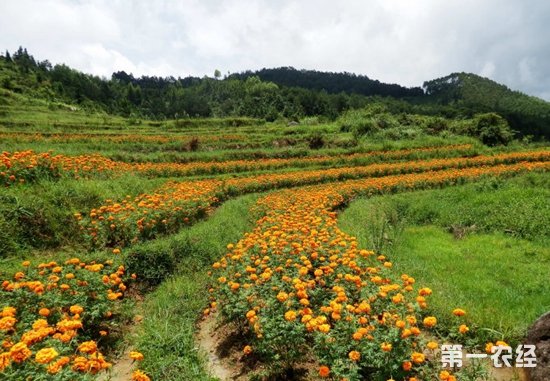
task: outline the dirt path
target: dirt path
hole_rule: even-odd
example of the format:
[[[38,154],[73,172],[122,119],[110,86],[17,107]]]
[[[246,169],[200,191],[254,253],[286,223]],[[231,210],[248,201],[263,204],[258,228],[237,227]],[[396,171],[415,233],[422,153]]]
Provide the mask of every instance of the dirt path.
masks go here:
[[[127,381],[131,380],[133,371],[137,368],[136,363],[128,356],[133,349],[129,343],[125,343],[124,349],[120,354],[117,359],[113,360],[113,365],[109,371],[98,376],[97,381]],[[134,335],[143,318],[141,315],[136,315],[133,320],[133,323],[127,327],[127,332],[123,335],[128,338]]]
[[[237,365],[239,360],[235,352],[230,349],[233,343],[225,333],[228,330],[218,327],[216,315],[212,314],[203,319],[199,324],[199,329],[196,337],[196,341],[201,351],[206,354],[207,363],[207,367],[212,376],[218,378],[222,381],[227,381],[244,380],[242,369]]]

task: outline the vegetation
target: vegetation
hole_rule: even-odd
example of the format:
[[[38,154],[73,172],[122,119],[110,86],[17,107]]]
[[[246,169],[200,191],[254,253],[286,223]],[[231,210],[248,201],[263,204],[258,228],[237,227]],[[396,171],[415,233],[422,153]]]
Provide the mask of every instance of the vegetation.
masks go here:
[[[433,289],[431,312],[441,317],[448,308],[448,300],[452,299],[469,311],[468,321],[480,327],[476,339],[480,341],[505,339],[520,342],[531,322],[550,308],[550,300],[544,275],[549,269],[550,252],[548,248],[549,198],[549,175],[545,174],[536,175],[530,174],[506,182],[494,179],[450,189],[378,197],[354,201],[341,216],[340,225],[343,230],[357,236],[360,245],[376,248],[393,261],[398,271],[407,271],[420,282]]]
[[[534,318],[549,307],[545,275],[548,271],[549,178],[550,154],[547,144],[516,135],[518,125],[501,109],[470,104],[462,90],[447,100],[443,84],[431,83],[427,94],[349,74],[302,71],[286,68],[208,78],[136,78],[121,71],[108,80],[90,76],[63,66],[37,61],[23,49],[0,58],[0,332],[0,379],[92,380],[114,377],[128,358],[132,381],[193,379],[212,380],[209,361],[198,348],[197,323],[219,326],[235,340],[225,343],[238,372],[257,379],[306,378],[389,380],[462,380],[487,379],[483,362],[457,371],[442,368],[438,358],[442,343],[457,343],[476,353],[519,342]],[[524,101],[521,113],[533,105]]]
[[[486,113],[496,113],[505,119],[514,131],[521,137],[548,138],[550,134],[547,122],[550,114],[550,103],[513,91],[492,81],[472,74],[454,73],[446,77],[425,82],[424,89],[416,88],[409,89],[395,84],[385,84],[367,77],[346,73],[327,73],[289,68],[268,69],[229,75],[222,79],[219,74],[213,78],[136,77],[124,72],[117,72],[108,80],[79,72],[64,65],[51,65],[48,60],[38,61],[22,47],[15,52],[0,55],[0,88],[10,92],[1,94],[0,105],[8,103],[12,93],[29,95],[47,100],[52,108],[65,107],[63,103],[73,104],[69,109],[81,108],[90,111],[121,115],[129,118],[130,124],[139,124],[142,118],[163,120],[175,118],[177,127],[192,125],[188,118],[204,117],[235,118],[232,123],[250,123],[242,116],[270,121],[285,120],[295,121],[305,117],[320,117],[332,121],[348,110],[362,109],[369,104],[384,103],[392,115],[403,117],[403,113],[451,118],[456,121]],[[489,144],[508,143],[513,132],[495,116],[492,120],[484,119],[490,130],[471,132]],[[383,118],[364,121],[360,134],[379,128],[385,129],[392,125]],[[432,121],[432,132],[442,127],[441,123]]]

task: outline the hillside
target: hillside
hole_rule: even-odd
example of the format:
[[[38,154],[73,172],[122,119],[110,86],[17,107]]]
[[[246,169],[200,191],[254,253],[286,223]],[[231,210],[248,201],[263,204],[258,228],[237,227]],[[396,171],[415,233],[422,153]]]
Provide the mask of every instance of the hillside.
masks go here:
[[[526,95],[520,92],[511,90],[505,86],[486,78],[470,73],[454,73],[444,77],[425,82],[423,86],[429,102],[437,104],[453,106],[459,108],[465,108],[474,112],[496,112],[507,119],[513,129],[519,131],[524,135],[545,136],[550,137],[550,103],[538,98]]]
[[[258,76],[261,80],[272,82],[282,86],[293,87],[299,87],[312,90],[323,91],[333,94],[341,93],[358,94],[369,96],[388,96],[399,98],[421,96],[424,94],[420,87],[409,88],[401,86],[397,84],[387,84],[370,78],[366,76],[346,72],[340,73],[328,72],[324,72],[313,70],[298,70],[292,67],[282,67],[270,69],[265,68],[258,71],[249,71],[237,74],[232,74],[230,78],[245,79],[254,76]]]
[[[26,96],[33,100],[41,100],[55,104],[70,104],[85,110],[129,117],[162,120],[201,117],[248,117],[267,120],[300,120],[306,117],[320,117],[326,120],[335,120],[349,110],[360,109],[383,102],[388,112],[396,116],[403,114],[416,114],[443,117],[460,120],[482,113],[496,113],[503,117],[519,137],[530,136],[536,139],[548,139],[550,135],[550,103],[512,90],[491,80],[473,74],[455,73],[445,77],[425,82],[423,88],[408,88],[393,84],[385,84],[364,76],[347,73],[330,73],[290,68],[264,69],[258,71],[233,74],[221,79],[218,71],[214,77],[136,77],[123,71],[114,73],[109,80],[77,71],[65,65],[53,65],[48,61],[38,61],[25,49],[21,48],[12,54],[0,55],[0,89],[8,90],[0,97],[0,105],[12,102],[6,98],[8,94]]]

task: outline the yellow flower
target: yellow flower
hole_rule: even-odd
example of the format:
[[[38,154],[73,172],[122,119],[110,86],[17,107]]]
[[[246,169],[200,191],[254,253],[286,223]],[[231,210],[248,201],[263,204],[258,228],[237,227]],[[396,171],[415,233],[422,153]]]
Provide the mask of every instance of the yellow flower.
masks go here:
[[[279,292],[277,296],[277,300],[281,302],[285,302],[288,299],[289,295],[285,292]]]
[[[427,343],[427,348],[431,350],[434,350],[438,348],[438,343],[433,341],[431,341]]]
[[[144,355],[141,353],[137,351],[132,351],[129,353],[129,357],[133,360],[138,361],[142,361],[144,359]]]
[[[35,357],[35,361],[38,363],[43,364],[47,364],[49,363],[59,355],[59,353],[53,348],[43,348],[36,353]]]
[[[284,316],[285,316],[285,320],[289,321],[293,321],[296,320],[297,315],[295,311],[287,311]]]
[[[469,327],[467,325],[464,324],[460,325],[459,330],[459,331],[461,334],[465,334],[469,331]]]
[[[430,328],[434,327],[437,323],[437,319],[436,318],[432,316],[427,316],[429,317],[424,318],[423,322],[424,326]]]
[[[248,354],[252,353],[252,347],[248,345],[246,345],[243,350],[243,353],[246,355],[250,355]]]

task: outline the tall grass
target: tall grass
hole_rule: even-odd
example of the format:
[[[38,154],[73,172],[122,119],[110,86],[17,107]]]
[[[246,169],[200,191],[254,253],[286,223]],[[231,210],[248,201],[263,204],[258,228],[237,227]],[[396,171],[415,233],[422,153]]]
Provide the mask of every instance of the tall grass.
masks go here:
[[[449,316],[453,306],[467,309],[469,324],[478,327],[475,341],[478,345],[485,340],[508,339],[518,342],[535,319],[550,308],[550,286],[547,280],[550,272],[550,235],[548,228],[550,221],[550,173],[525,175],[504,181],[491,179],[477,183],[437,190],[430,190],[356,200],[340,215],[339,224],[343,230],[358,237],[360,244],[365,247],[380,247],[393,263],[397,271],[413,276],[419,284],[432,288],[431,307],[438,316]],[[378,227],[390,224],[382,235]],[[403,230],[401,234],[392,234],[392,229]]]

